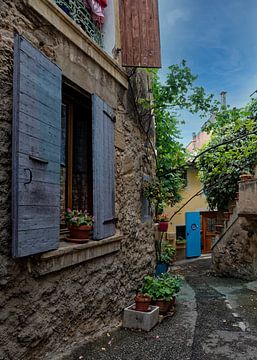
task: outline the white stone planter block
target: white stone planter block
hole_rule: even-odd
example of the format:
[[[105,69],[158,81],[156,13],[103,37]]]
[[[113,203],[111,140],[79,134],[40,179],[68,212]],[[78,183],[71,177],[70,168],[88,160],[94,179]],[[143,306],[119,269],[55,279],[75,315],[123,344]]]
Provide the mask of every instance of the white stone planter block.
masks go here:
[[[151,310],[147,312],[143,312],[137,311],[134,310],[135,306],[135,304],[133,304],[128,307],[124,309],[123,322],[123,327],[128,328],[136,329],[140,329],[145,331],[149,331],[158,323],[159,317],[159,307],[155,306],[150,306]]]

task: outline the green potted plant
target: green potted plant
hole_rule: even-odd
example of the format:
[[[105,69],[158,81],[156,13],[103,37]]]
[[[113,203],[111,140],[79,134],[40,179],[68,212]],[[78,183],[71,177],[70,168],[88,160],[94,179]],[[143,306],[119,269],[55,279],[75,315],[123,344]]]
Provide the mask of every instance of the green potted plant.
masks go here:
[[[92,231],[93,225],[93,217],[86,212],[88,211],[76,210],[68,208],[66,213],[65,211],[65,220],[70,232],[70,237],[66,239],[71,241],[80,242],[84,242],[89,240],[91,231]]]
[[[159,308],[160,314],[165,315],[175,304],[175,296],[179,291],[181,287],[182,283],[182,279],[178,276],[174,276],[168,272],[157,277],[150,276],[146,276],[141,290],[143,294],[146,293],[151,296],[154,302]]]
[[[156,254],[156,260],[157,262],[155,270],[155,276],[159,276],[162,273],[164,273],[168,271],[169,264],[170,265],[171,265],[174,259],[176,253],[176,249],[170,244],[167,242],[163,242],[160,240],[156,240],[155,244]]]
[[[169,216],[166,214],[161,214],[157,216],[157,221],[159,224],[159,231],[162,232],[167,232],[169,223]]]

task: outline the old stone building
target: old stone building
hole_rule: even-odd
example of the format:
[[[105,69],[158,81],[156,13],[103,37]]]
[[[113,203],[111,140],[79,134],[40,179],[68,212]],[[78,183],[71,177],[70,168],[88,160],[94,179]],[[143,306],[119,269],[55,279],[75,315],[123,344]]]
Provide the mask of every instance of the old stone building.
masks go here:
[[[3,0],[0,4],[1,23],[0,36],[0,85],[1,91],[0,114],[0,179],[1,183],[0,254],[0,360],[27,359],[52,359],[83,339],[88,339],[119,324],[123,308],[130,303],[144,274],[152,271],[155,260],[151,218],[147,202],[142,196],[143,178],[154,173],[154,157],[149,142],[154,140],[154,129],[152,116],[141,117],[137,98],[149,96],[149,83],[146,73],[135,67],[160,66],[157,0],[147,1],[151,6],[142,9],[141,2],[109,0],[100,27],[82,0]],[[63,211],[67,206],[86,209],[95,216],[93,239],[85,244],[75,244],[62,240],[68,235],[63,220]],[[134,67],[125,69],[122,65]]]

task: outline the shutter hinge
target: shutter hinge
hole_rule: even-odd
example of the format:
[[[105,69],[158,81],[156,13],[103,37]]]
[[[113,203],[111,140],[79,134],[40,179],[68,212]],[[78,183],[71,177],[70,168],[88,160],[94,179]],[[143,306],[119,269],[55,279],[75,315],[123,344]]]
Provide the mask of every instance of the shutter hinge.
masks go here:
[[[114,115],[112,115],[105,110],[103,110],[103,112],[106,116],[110,118],[112,122],[113,121],[115,124],[116,120],[116,116]]]

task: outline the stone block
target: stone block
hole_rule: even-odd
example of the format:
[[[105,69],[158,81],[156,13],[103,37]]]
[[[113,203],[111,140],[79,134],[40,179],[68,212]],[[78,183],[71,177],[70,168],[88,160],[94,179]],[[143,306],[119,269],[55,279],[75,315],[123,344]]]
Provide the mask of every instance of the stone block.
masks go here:
[[[136,159],[133,159],[129,156],[125,156],[123,160],[122,172],[124,175],[131,174],[134,172],[134,168],[137,166],[135,165]]]
[[[116,147],[121,150],[125,150],[125,142],[124,137],[122,133],[120,131],[116,130],[115,133],[115,147]]]
[[[140,329],[145,331],[149,331],[158,323],[159,317],[159,307],[155,306],[150,306],[151,308],[152,309],[148,312],[144,312],[136,311],[134,310],[135,304],[133,304],[128,307],[124,309],[123,322],[123,327],[127,328],[136,329]]]

